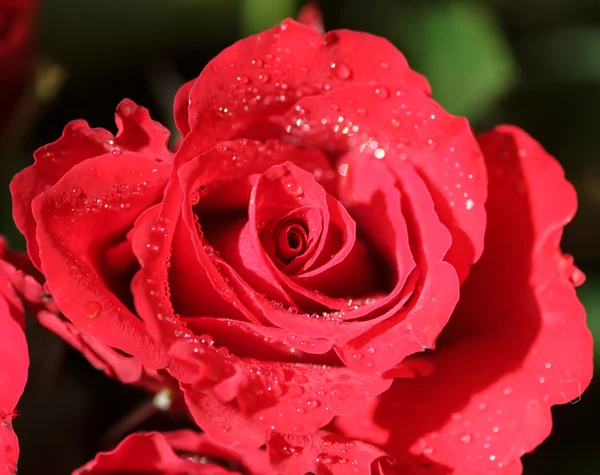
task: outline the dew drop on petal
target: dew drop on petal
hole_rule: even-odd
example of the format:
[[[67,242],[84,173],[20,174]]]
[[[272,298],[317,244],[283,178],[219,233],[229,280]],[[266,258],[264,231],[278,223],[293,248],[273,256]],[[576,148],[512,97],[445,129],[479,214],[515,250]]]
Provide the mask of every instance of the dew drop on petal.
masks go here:
[[[349,67],[345,64],[340,62],[335,62],[330,64],[330,66],[336,76],[340,79],[345,80],[350,78],[351,76],[351,71]]]
[[[377,148],[374,152],[375,157],[378,159],[383,159],[385,156],[385,151],[381,148]]]
[[[381,98],[381,99],[385,99],[389,97],[389,91],[386,87],[380,86],[375,89],[375,94]]]

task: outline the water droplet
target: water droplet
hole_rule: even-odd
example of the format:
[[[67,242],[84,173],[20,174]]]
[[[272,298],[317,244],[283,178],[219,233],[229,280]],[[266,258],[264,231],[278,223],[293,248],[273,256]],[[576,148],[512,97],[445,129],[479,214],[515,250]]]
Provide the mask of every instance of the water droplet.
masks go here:
[[[314,399],[312,399],[306,401],[307,406],[311,407],[312,408],[316,408],[320,407],[321,403],[318,401]]]
[[[465,206],[467,210],[471,210],[474,206],[474,201],[472,199],[468,199],[465,203]]]
[[[469,444],[471,442],[472,438],[470,434],[464,434],[459,437],[459,439],[460,441],[465,444]]]
[[[349,79],[351,75],[351,70],[346,64],[339,62],[336,63],[331,63],[330,67],[331,67],[335,74],[338,78],[344,80]]]
[[[434,448],[432,447],[424,447],[423,450],[423,454],[427,456],[429,456],[433,454],[434,452]]]
[[[293,382],[297,384],[303,384],[308,382],[309,380],[307,377],[301,374],[297,373],[295,373],[291,380]]]
[[[504,387],[503,393],[504,395],[508,395],[512,394],[513,390],[511,387],[506,387],[505,389]]]
[[[385,156],[385,152],[383,149],[379,148],[377,148],[374,152],[374,156],[378,159],[383,159]]]
[[[160,248],[158,244],[154,243],[148,243],[146,244],[146,248],[149,252],[154,253],[155,253],[159,252]]]
[[[339,175],[344,176],[344,177],[348,175],[349,167],[350,166],[346,163],[343,163],[338,166],[338,171]]]
[[[192,191],[190,194],[189,199],[191,204],[194,205],[198,203],[200,199],[200,196],[198,192],[196,191]]]
[[[260,81],[264,83],[268,83],[270,80],[270,75],[266,73],[261,73],[257,76]]]
[[[283,185],[286,192],[291,195],[296,196],[301,196],[303,193],[303,189],[299,182],[292,176],[288,175],[281,178],[281,182]]]
[[[352,395],[354,391],[352,386],[345,384],[337,384],[339,385],[334,385],[332,388],[332,394],[333,394],[339,399],[346,399]]]
[[[389,90],[386,88],[382,86],[375,88],[375,94],[379,96],[381,99],[385,99],[389,97]]]
[[[333,459],[329,456],[326,454],[320,454],[316,459],[317,462],[320,463],[328,465],[333,463]]]
[[[249,83],[250,81],[250,79],[246,76],[239,76],[236,78],[239,83],[244,85]]]
[[[390,67],[389,63],[385,62],[382,62],[380,65],[383,70],[388,70]]]
[[[214,340],[212,336],[208,334],[204,334],[199,337],[199,340],[201,344],[206,346],[211,347],[214,345]]]
[[[213,246],[207,245],[203,247],[205,248],[204,249],[207,255],[207,256],[212,257],[215,253]]]

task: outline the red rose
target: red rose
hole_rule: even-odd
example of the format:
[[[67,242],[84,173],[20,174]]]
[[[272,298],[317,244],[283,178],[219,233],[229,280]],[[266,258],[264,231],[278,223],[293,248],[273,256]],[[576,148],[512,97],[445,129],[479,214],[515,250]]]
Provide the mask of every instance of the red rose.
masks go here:
[[[0,424],[0,475],[13,475],[16,471],[19,449],[17,437],[13,429],[12,422],[16,414],[15,407],[24,390],[29,363],[27,344],[23,330],[24,324],[24,309],[20,292],[29,287],[24,280],[29,280],[10,263],[0,260],[0,369]],[[5,257],[5,244],[4,239],[0,237],[0,259]]]
[[[98,454],[95,459],[73,472],[73,475],[87,474],[91,475],[100,474],[105,475],[112,474],[119,475],[125,473],[157,473],[207,475],[243,474],[248,475],[277,475],[270,467],[267,455],[264,451],[240,452],[220,446],[212,441],[205,435],[186,430],[164,433],[154,432],[136,433],[129,436],[110,452]]]
[[[286,474],[325,473],[392,473],[486,471],[520,472],[519,457],[537,446],[550,433],[550,406],[576,399],[590,382],[592,357],[591,338],[573,287],[583,276],[559,250],[560,233],[575,211],[575,197],[558,164],[521,130],[504,126],[475,139],[466,120],[451,116],[430,98],[427,81],[409,68],[403,56],[387,40],[342,29],[325,35],[289,20],[277,27],[234,44],[210,62],[197,79],[183,86],[175,99],[175,119],[184,139],[174,158],[166,147],[167,131],[149,118],[147,111],[126,100],[117,111],[117,136],[79,121],[69,124],[60,140],[35,152],[35,163],[12,182],[15,220],[28,241],[28,249],[58,307],[80,334],[131,356],[148,372],[177,379],[196,423],[214,441],[243,453],[266,445],[273,470]]]
[[[0,0],[0,72],[0,111],[0,133],[8,123],[10,111],[15,105],[27,82],[27,77],[30,72],[32,64],[32,54],[33,26],[37,5],[36,0]]]

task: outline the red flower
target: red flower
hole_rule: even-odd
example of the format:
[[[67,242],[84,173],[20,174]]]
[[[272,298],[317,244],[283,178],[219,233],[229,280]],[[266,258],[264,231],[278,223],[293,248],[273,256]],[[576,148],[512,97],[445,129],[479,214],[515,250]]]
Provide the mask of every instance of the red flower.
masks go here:
[[[0,117],[0,133],[8,122],[10,111],[15,105],[20,95],[27,83],[27,78],[31,70],[33,55],[33,41],[34,24],[37,2],[33,0],[0,0],[0,72],[0,109],[2,113]]]
[[[539,444],[550,430],[550,406],[578,398],[591,378],[591,339],[573,286],[582,276],[559,251],[560,232],[575,211],[575,198],[557,163],[523,132],[506,126],[476,140],[466,120],[450,116],[430,98],[428,84],[387,41],[367,34],[342,30],[324,34],[290,20],[276,28],[236,43],[211,61],[198,78],[182,87],[175,100],[175,119],[184,138],[174,158],[166,148],[167,132],[128,100],[117,109],[118,135],[90,128],[82,120],[69,124],[60,140],[35,152],[35,163],[12,182],[15,220],[28,241],[28,248],[60,310],[83,336],[132,356],[144,373],[167,374],[178,381],[194,419],[213,441],[240,451],[254,451],[266,443],[272,468],[283,473],[368,473],[378,465],[383,473],[519,470],[519,457]]]
[[[27,378],[29,360],[26,339],[23,331],[24,323],[24,308],[18,291],[27,288],[27,284],[22,284],[25,278],[15,267],[4,260],[0,260],[0,369],[0,433],[0,475],[13,475],[16,471],[19,449],[17,438],[12,426],[12,421],[16,415],[15,408],[23,392]],[[4,257],[5,251],[5,244],[4,239],[0,237],[0,259]]]
[[[102,475],[130,473],[144,473],[214,475],[240,474],[251,475],[277,475],[270,467],[266,452],[257,450],[251,453],[243,453],[217,445],[205,435],[186,430],[167,433],[150,432],[132,434],[125,439],[112,451],[98,454],[94,459],[79,469],[74,471],[73,475],[87,474],[92,475]]]

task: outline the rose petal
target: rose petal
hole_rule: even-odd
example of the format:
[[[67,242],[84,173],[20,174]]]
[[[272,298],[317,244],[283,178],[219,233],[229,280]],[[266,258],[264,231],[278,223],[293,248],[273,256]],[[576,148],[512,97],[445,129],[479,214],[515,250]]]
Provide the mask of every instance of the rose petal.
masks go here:
[[[189,408],[199,426],[217,439],[221,430],[214,427],[220,421],[227,421],[217,414],[226,408],[215,409],[215,404],[223,405],[235,398],[236,405],[230,402],[226,409],[232,419],[239,420],[240,425],[255,434],[259,427],[264,431],[277,431],[293,434],[309,434],[329,423],[335,415],[346,413],[363,404],[371,394],[384,392],[391,385],[391,380],[385,380],[376,375],[359,375],[345,368],[306,364],[297,364],[257,360],[250,358],[241,358],[221,352],[216,346],[203,344],[192,337],[187,342],[183,340],[171,352],[178,358],[198,367],[197,371],[190,371],[188,375],[180,374],[172,367],[169,372],[179,380],[185,378],[183,387]],[[223,403],[212,399],[215,394]],[[257,430],[248,429],[253,423]],[[221,439],[224,444],[231,443]]]
[[[24,389],[27,378],[27,374],[29,363],[27,344],[21,325],[12,316],[8,305],[3,296],[0,296],[0,366],[2,370],[0,374],[0,473],[11,475],[16,471],[19,449],[17,438],[13,430],[12,423],[15,407]]]
[[[338,426],[345,434],[380,444],[397,459],[400,465],[435,462],[458,470],[491,471],[511,466],[509,473],[518,473],[518,458],[531,451],[549,435],[551,428],[550,406],[576,400],[589,383],[592,373],[592,339],[585,323],[585,313],[557,257],[562,228],[573,216],[576,205],[575,194],[558,163],[520,129],[504,126],[481,136],[480,141],[486,157],[490,182],[487,210],[489,218],[484,255],[463,287],[460,302],[447,328],[441,336],[438,349],[430,355],[437,368],[430,377],[396,381],[390,390],[349,417],[338,418]],[[360,421],[372,421],[369,429]]]
[[[371,475],[373,462],[386,456],[385,452],[376,447],[357,440],[345,438],[335,434],[320,431],[309,436],[292,436],[275,433],[270,437],[268,445],[269,457],[272,465],[282,473],[293,475],[303,475],[307,473],[334,475],[342,475],[350,473],[361,475]]]
[[[13,212],[15,223],[27,240],[28,253],[36,267],[40,268],[38,245],[35,238],[36,224],[31,208],[32,201],[54,185],[74,166],[90,158],[111,152],[117,155],[123,151],[139,152],[164,161],[171,161],[171,154],[165,146],[169,135],[167,129],[151,119],[147,110],[126,99],[118,106],[115,118],[119,131],[115,137],[105,129],[89,127],[86,121],[78,120],[70,122],[65,128],[61,137],[56,141],[37,150],[34,154],[35,163],[16,175],[10,185],[13,201]]]
[[[425,78],[410,69],[403,55],[387,40],[373,35],[346,30],[331,31],[325,35],[292,20],[286,20],[279,25],[262,33],[243,39],[223,51],[206,66],[189,92],[188,120],[190,129],[201,125],[203,133],[189,135],[190,139],[184,142],[178,154],[178,163],[183,163],[198,153],[212,147],[217,141],[228,140],[240,135],[244,129],[254,125],[272,115],[280,114],[300,97],[321,93],[350,85],[371,84],[376,70],[380,84],[393,88],[408,85],[429,93],[429,86]],[[177,103],[183,104],[188,84]],[[175,114],[181,124],[181,105]],[[179,125],[183,134],[187,128]]]
[[[231,461],[238,465],[250,475],[276,475],[269,462],[267,452],[262,450],[247,452],[239,452],[219,445],[205,434],[198,433],[187,430],[179,430],[181,431],[168,432],[164,434],[168,442],[175,450],[192,454],[198,454],[209,458]]]
[[[248,454],[239,452],[219,446],[205,435],[186,430],[167,433],[151,432],[142,432],[129,435],[112,451],[97,454],[95,458],[82,467],[74,471],[72,475],[89,474],[157,473],[174,474],[188,473],[212,475],[223,475],[242,472],[251,475],[276,475],[269,466],[266,452],[258,451]],[[236,465],[240,470],[235,471]]]
[[[404,161],[413,166],[425,183],[434,201],[437,215],[452,235],[452,245],[445,259],[453,265],[462,281],[466,278],[470,265],[477,261],[483,249],[483,236],[485,228],[486,171],[482,154],[466,120],[450,115],[421,91],[406,87],[389,88],[379,83],[375,86],[360,86],[342,88],[321,96],[313,96],[300,99],[293,110],[280,119],[281,127],[288,131],[288,140],[295,144],[320,148],[338,156],[337,171],[342,176],[347,172],[348,163],[344,161],[344,153],[357,152],[382,160],[392,172],[399,174],[398,168]]]
[[[138,357],[144,364],[155,369],[165,365],[165,355],[151,338],[143,324],[111,290],[112,279],[102,268],[101,251],[129,230],[137,216],[144,210],[161,199],[169,169],[168,165],[132,152],[122,152],[121,155],[106,154],[90,159],[73,167],[53,186],[34,200],[32,205],[34,217],[37,223],[37,240],[41,253],[41,266],[49,288],[64,315],[78,327],[95,336],[101,342]]]
[[[335,364],[338,359],[326,354],[332,349],[333,343],[325,339],[303,338],[278,328],[259,325],[227,319],[219,319],[211,317],[187,317],[185,321],[189,329],[202,338],[218,342],[219,346],[227,348],[230,352],[241,358],[248,357],[264,360],[287,362],[304,362],[316,364]],[[316,358],[315,355],[324,355],[320,358]]]
[[[77,350],[96,368],[104,372],[107,376],[115,378],[124,383],[143,387],[151,391],[159,391],[171,383],[166,375],[145,367],[135,356],[127,356],[101,343],[92,335],[86,334],[69,322],[50,312],[40,312],[37,319],[44,327],[58,335],[70,345]]]

